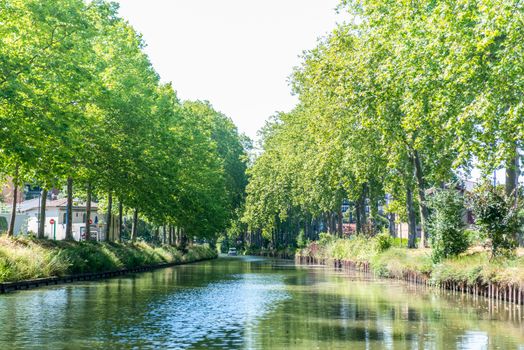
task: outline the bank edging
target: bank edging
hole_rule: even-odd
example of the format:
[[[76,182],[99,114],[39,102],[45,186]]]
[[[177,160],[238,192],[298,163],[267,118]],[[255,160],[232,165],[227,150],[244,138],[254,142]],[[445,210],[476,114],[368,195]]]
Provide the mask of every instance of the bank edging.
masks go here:
[[[90,281],[106,279],[134,273],[146,272],[180,265],[185,265],[205,261],[216,259],[218,257],[214,257],[197,259],[192,261],[176,261],[172,262],[121,269],[108,271],[87,273],[62,276],[58,276],[32,279],[10,282],[4,282],[0,283],[0,294],[5,294],[10,292],[33,289],[44,286],[55,285],[84,281]]]
[[[513,285],[507,286],[497,283],[483,283],[479,282],[473,285],[471,285],[465,282],[447,281],[437,284],[431,283],[431,276],[426,274],[415,271],[405,271],[402,277],[398,276],[380,276],[381,278],[398,279],[412,284],[423,285],[430,287],[456,292],[484,297],[498,301],[502,301],[519,305],[524,305],[524,289],[522,285]],[[356,262],[344,259],[323,259],[297,254],[295,257],[295,262],[307,265],[322,265],[326,266],[331,265],[336,269],[352,270],[375,275],[370,262]]]

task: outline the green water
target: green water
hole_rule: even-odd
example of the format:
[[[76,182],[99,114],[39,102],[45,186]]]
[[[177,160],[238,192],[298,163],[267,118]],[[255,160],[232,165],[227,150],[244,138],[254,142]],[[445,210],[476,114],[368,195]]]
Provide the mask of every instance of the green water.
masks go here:
[[[475,299],[470,296],[445,294],[388,280],[373,280],[361,275],[338,272],[320,267],[296,267],[292,262],[249,257],[221,259],[97,282],[80,283],[14,293],[0,296],[0,349],[376,349],[524,349],[524,312],[519,308]]]

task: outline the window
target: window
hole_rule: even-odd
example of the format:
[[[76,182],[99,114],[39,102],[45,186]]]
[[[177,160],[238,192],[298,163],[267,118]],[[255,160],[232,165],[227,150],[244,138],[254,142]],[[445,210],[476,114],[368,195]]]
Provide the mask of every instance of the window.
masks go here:
[[[86,213],[84,213],[82,218],[82,222],[85,223],[86,223]],[[78,214],[77,215],[78,217]]]
[[[65,212],[63,215],[63,222],[64,224],[67,223],[67,217]]]

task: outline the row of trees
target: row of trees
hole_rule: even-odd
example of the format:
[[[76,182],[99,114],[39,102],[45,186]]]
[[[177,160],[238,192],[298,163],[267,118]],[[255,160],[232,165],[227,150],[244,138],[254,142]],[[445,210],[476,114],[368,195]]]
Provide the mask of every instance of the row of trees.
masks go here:
[[[69,207],[66,231],[67,238],[72,239],[72,218],[73,184],[77,195],[83,195],[87,203],[87,226],[89,223],[91,198],[95,197],[107,203],[107,221],[111,222],[112,212],[119,213],[122,228],[122,215],[133,213],[132,239],[136,240],[139,217],[157,226],[177,227],[177,232],[185,235],[211,238],[226,228],[234,210],[243,200],[246,183],[246,142],[229,119],[204,102],[180,102],[170,84],[162,84],[143,50],[144,42],[131,26],[117,14],[117,5],[101,0],[0,0],[0,171],[3,178],[11,178],[16,192],[22,183],[31,183],[43,187],[39,235],[44,236],[45,202],[48,189],[66,187]],[[13,234],[16,206],[14,200],[9,235]]]
[[[423,1],[343,0],[338,9],[346,11],[351,19],[337,28],[314,49],[305,54],[303,63],[292,75],[293,90],[300,97],[300,104],[291,112],[277,115],[261,132],[263,152],[251,169],[244,220],[254,231],[258,230],[275,244],[291,242],[302,229],[311,238],[319,221],[332,232],[342,231],[341,202],[350,199],[359,233],[377,227],[383,222],[377,210],[382,205],[391,216],[409,223],[410,246],[414,246],[417,223],[422,228],[421,245],[426,245],[429,216],[427,190],[466,176],[477,167],[486,179],[493,171],[502,167],[506,168],[506,196],[516,195],[519,171],[519,151],[524,137],[524,44],[524,13],[521,2],[516,0],[431,0]]]

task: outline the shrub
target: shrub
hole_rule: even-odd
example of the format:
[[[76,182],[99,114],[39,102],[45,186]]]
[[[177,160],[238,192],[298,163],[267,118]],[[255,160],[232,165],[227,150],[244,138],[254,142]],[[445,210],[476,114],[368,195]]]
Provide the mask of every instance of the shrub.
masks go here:
[[[469,239],[465,232],[465,224],[464,219],[465,207],[464,198],[459,192],[454,189],[447,189],[445,190],[438,190],[434,196],[430,199],[430,205],[433,211],[429,224],[430,234],[433,251],[432,252],[432,258],[434,262],[438,262],[445,258],[455,256],[467,250],[469,246]]]
[[[335,239],[335,237],[329,233],[325,232],[321,232],[319,235],[319,239],[318,241],[321,246],[325,246],[327,245]]]
[[[468,238],[470,246],[478,245],[482,243],[482,237],[481,233],[477,230],[470,229],[466,229],[465,232],[465,234]]]
[[[479,186],[473,194],[471,199],[477,225],[483,237],[489,241],[487,242],[491,247],[491,257],[504,256],[508,256],[513,255],[517,246],[517,236],[520,227],[519,208],[513,202],[513,198],[505,196],[502,188],[495,187],[489,184],[482,185],[484,186]]]
[[[393,239],[389,234],[385,233],[381,233],[374,238],[376,251],[381,252],[383,252],[389,249],[393,244]]]
[[[302,228],[297,236],[296,240],[296,244],[297,248],[301,249],[305,247],[307,245],[307,241],[305,237],[304,231]]]

